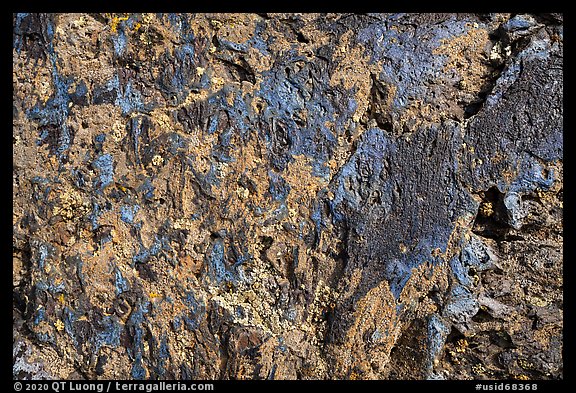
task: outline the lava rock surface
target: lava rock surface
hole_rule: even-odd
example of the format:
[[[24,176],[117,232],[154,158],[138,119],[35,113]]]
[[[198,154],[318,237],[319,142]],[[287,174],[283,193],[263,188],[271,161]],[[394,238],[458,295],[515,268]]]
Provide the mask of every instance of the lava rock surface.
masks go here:
[[[13,378],[25,379],[563,379],[563,313],[563,16],[554,14],[14,14],[13,23]]]

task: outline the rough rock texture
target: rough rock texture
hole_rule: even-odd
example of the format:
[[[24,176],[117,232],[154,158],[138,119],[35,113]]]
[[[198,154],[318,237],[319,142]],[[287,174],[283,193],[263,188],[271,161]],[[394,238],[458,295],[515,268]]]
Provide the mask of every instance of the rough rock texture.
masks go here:
[[[563,19],[561,14],[54,14],[15,14],[13,18],[13,378],[204,379],[562,379],[563,109]]]

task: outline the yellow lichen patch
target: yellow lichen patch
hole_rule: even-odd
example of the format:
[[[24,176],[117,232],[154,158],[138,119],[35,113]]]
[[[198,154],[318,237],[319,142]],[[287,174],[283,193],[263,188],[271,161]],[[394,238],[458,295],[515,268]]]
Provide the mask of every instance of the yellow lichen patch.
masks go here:
[[[405,244],[404,243],[400,243],[399,245],[399,249],[402,253],[406,253],[407,252],[407,248]]]
[[[111,32],[116,33],[117,29],[118,26],[120,22],[125,21],[129,19],[129,17],[124,15],[121,16],[117,15],[112,15],[110,21],[110,26]]]
[[[524,374],[517,374],[519,375],[515,375],[514,374],[513,379],[518,380],[530,380],[530,377]]]
[[[546,307],[549,303],[548,301],[540,297],[536,296],[527,296],[527,301],[531,304],[540,307]]]
[[[448,349],[448,353],[450,356],[450,360],[453,364],[458,365],[461,363],[461,362],[458,355],[455,351],[449,350]]]
[[[53,207],[53,213],[55,216],[59,215],[65,220],[72,220],[77,219],[87,214],[90,210],[90,203],[86,200],[83,199],[79,192],[73,189],[67,189],[60,193],[59,198],[59,202]]]
[[[493,204],[490,202],[484,202],[480,205],[479,210],[480,215],[484,216],[485,217],[489,217],[493,215],[494,213]]]
[[[167,110],[163,110],[156,108],[151,113],[151,119],[154,126],[149,132],[156,130],[157,133],[160,134],[169,130],[177,130],[181,131],[180,123],[176,123],[172,122],[170,118]],[[156,135],[150,135],[152,140]]]
[[[210,23],[215,30],[219,30],[222,25],[223,25],[222,22],[221,22],[217,20],[211,20]]]
[[[361,375],[356,372],[357,371],[352,371],[349,376],[349,379],[352,380],[357,380],[361,379]]]
[[[534,364],[524,359],[519,359],[518,361],[518,365],[522,368],[528,370],[532,369],[534,368]]]
[[[250,193],[248,189],[241,186],[239,186],[236,190],[236,192],[239,198],[243,200],[247,199]]]
[[[212,77],[211,80],[211,87],[213,91],[217,91],[221,90],[224,85],[224,79],[220,77]]]
[[[158,155],[154,155],[152,159],[152,165],[157,166],[159,166],[163,164],[164,162],[164,160],[162,156]]]
[[[42,103],[43,104],[47,104],[46,103],[50,97],[53,91],[51,81],[43,80],[39,83],[38,95],[39,93],[39,98]],[[43,73],[38,73],[36,77],[36,78],[40,78],[42,74]]]
[[[326,285],[321,279],[315,290],[314,299],[310,307],[308,317],[306,323],[309,325],[318,324],[322,324],[322,326],[315,329],[316,336],[312,338],[312,342],[315,343],[324,336],[325,330],[328,328],[322,315],[325,311],[334,309],[336,298],[337,300],[337,294],[333,289]]]
[[[486,368],[481,364],[476,364],[471,367],[472,372],[477,375],[482,375],[486,373]]]
[[[121,122],[117,121],[112,124],[112,126],[111,133],[114,140],[114,141],[119,142],[124,138],[125,129],[124,125]]]
[[[54,323],[54,325],[58,332],[64,330],[64,323],[59,319],[57,319]]]
[[[467,340],[465,339],[459,339],[456,343],[456,352],[462,353],[465,352],[469,345]]]

